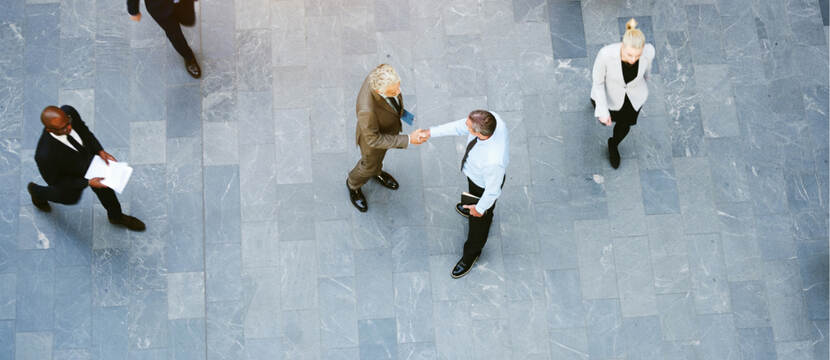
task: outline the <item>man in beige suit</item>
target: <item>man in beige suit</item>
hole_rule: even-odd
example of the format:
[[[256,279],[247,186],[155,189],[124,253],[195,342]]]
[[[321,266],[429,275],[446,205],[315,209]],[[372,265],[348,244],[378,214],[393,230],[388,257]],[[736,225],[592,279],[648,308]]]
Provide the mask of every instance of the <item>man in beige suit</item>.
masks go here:
[[[427,138],[423,130],[415,130],[410,135],[400,134],[402,129],[401,118],[404,112],[403,102],[400,90],[400,79],[394,68],[387,64],[381,64],[368,75],[359,92],[356,105],[356,111],[358,122],[356,128],[356,140],[361,152],[361,158],[348,175],[347,182],[351,202],[360,211],[365,213],[368,209],[368,205],[361,188],[369,179],[373,178],[389,189],[395,190],[400,186],[390,174],[382,171],[382,163],[387,149],[396,148],[405,148],[410,144],[422,144]]]

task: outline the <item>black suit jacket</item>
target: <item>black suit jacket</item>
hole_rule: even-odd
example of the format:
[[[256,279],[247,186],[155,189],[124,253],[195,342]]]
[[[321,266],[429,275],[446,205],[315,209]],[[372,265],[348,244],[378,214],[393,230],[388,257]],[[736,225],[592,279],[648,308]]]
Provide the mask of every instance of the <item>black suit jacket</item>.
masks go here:
[[[174,4],[173,0],[145,0],[145,6],[152,16],[156,18],[163,18],[168,16],[174,12]],[[135,15],[139,13],[139,0],[127,0],[127,10],[130,15]]]
[[[60,108],[71,118],[73,130],[80,136],[84,147],[89,151],[75,151],[53,137],[44,129],[38,142],[35,157],[36,164],[43,179],[51,186],[67,191],[76,191],[84,189],[88,184],[88,180],[84,176],[93,156],[103,149],[99,142],[84,123],[78,113],[72,106],[65,105]]]

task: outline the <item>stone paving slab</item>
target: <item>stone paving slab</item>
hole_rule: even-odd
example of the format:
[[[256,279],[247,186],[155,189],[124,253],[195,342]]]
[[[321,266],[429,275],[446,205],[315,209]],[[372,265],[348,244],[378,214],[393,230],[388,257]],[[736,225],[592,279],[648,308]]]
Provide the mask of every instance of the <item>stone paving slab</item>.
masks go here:
[[[204,0],[197,2],[197,25],[184,31],[203,68],[203,79],[194,81],[182,70],[182,61],[148,13],[139,24],[130,21],[123,2],[98,0],[0,0],[0,206],[0,359],[670,359],[828,359],[828,29],[827,0],[668,0],[662,1],[542,0]],[[448,275],[461,252],[468,225],[452,209],[465,178],[456,170],[464,149],[463,139],[444,138],[387,154],[384,166],[402,185],[394,193],[372,182],[363,187],[371,207],[365,215],[351,207],[342,182],[360,154],[353,142],[355,94],[368,71],[384,61],[399,69],[406,107],[417,115],[415,126],[426,127],[461,118],[477,107],[499,112],[511,126],[511,167],[483,256],[468,277],[456,281]],[[25,189],[28,181],[42,182],[33,159],[43,106],[73,104],[108,151],[135,167],[132,181],[120,198],[124,209],[149,224],[146,233],[132,233],[110,226],[97,199],[88,191],[75,206],[54,205],[50,215],[35,210]],[[619,40],[628,18],[635,16],[656,52],[649,97],[638,122],[621,146],[622,164],[616,171],[607,164],[605,142],[611,131],[594,120],[588,101],[593,61],[600,47]]]

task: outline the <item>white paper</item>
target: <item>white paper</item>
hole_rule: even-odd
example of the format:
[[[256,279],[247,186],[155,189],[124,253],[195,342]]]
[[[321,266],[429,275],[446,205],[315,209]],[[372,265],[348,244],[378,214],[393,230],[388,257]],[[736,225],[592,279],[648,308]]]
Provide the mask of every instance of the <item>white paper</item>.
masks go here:
[[[131,176],[133,169],[124,162],[120,162],[110,161],[108,166],[106,163],[100,156],[96,155],[90,164],[85,176],[87,180],[98,177],[104,178],[101,183],[109,187],[118,193],[122,193]]]

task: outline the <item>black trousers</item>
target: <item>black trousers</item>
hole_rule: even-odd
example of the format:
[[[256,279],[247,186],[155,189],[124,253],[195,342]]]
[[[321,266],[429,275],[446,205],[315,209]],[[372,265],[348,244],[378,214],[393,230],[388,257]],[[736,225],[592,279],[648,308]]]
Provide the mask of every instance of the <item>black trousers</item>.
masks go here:
[[[637,119],[639,114],[639,110],[635,110],[626,94],[623,106],[620,110],[613,110],[609,111],[611,119],[614,122],[613,135],[610,142],[615,146],[619,144],[626,136],[630,132],[630,127],[637,124]],[[595,101],[591,98],[591,104],[595,109]]]
[[[45,186],[35,185],[32,190],[33,195],[37,198],[53,202],[70,205],[75,204],[79,201],[83,192],[83,188],[77,191],[66,191],[50,186]],[[117,198],[115,192],[109,188],[91,188],[95,193],[102,204],[107,211],[109,219],[118,219],[122,215],[122,211],[120,203]]]
[[[194,59],[195,57],[185,38],[181,28],[182,24],[189,26],[195,22],[195,16],[193,0],[181,0],[179,4],[175,4],[175,9],[170,15],[162,17],[158,17],[152,13],[150,14],[153,18],[165,32],[167,37],[175,49],[184,59],[189,60]]]
[[[469,220],[468,238],[464,245],[462,258],[467,265],[475,258],[480,255],[482,250],[486,243],[489,232],[492,222],[496,201],[492,206],[484,212],[483,216],[477,217],[470,215]],[[481,197],[485,189],[478,186],[468,178],[468,192],[473,195]],[[503,179],[502,187],[505,184]]]

